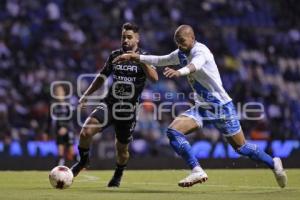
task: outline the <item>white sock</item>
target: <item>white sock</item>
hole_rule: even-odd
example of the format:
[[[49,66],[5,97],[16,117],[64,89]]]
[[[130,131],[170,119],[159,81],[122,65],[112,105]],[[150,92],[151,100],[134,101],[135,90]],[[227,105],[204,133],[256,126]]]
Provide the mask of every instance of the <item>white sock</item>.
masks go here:
[[[197,166],[192,169],[192,173],[203,171],[203,169],[199,166]]]

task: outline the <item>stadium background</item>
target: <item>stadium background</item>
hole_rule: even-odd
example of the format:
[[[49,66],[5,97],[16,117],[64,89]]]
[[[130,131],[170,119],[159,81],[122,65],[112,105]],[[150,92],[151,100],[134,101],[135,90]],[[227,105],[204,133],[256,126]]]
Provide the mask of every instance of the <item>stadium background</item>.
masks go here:
[[[73,87],[77,88],[77,79],[80,74],[95,73],[101,69],[110,51],[120,47],[120,29],[123,22],[132,21],[141,26],[141,47],[153,54],[164,54],[176,48],[173,41],[173,32],[179,24],[190,24],[195,29],[197,40],[206,44],[213,52],[221,74],[224,86],[236,103],[259,102],[264,105],[264,119],[255,121],[241,120],[246,137],[260,145],[271,154],[282,157],[287,167],[300,167],[299,159],[300,151],[300,36],[300,8],[294,0],[263,1],[257,0],[209,0],[199,1],[153,0],[131,1],[97,0],[25,0],[5,0],[0,3],[0,169],[49,169],[54,166],[57,152],[54,140],[54,135],[45,131],[51,101],[50,86],[53,81],[61,80],[71,82]],[[168,112],[162,113],[162,119],[153,121],[153,111],[150,106],[144,106],[134,135],[135,139],[131,146],[132,157],[128,168],[181,168],[185,165],[171,150],[164,132],[172,120]],[[218,168],[229,167],[251,167],[256,165],[243,159],[237,159],[237,155],[227,145],[218,131],[212,127],[207,127],[188,136],[204,167]],[[186,102],[191,100],[176,95],[183,92],[187,98],[191,91],[185,79],[175,80],[165,79],[158,68],[160,81],[154,84],[148,83],[143,94],[143,101],[159,105],[164,102]],[[108,129],[101,137],[96,136],[93,145],[93,169],[113,168],[114,160],[114,138],[112,129]],[[74,89],[69,101],[75,107],[78,101],[77,90]],[[88,80],[81,80],[83,88],[88,85]],[[89,113],[90,109],[83,113],[82,119]],[[80,129],[77,125],[77,136]]]

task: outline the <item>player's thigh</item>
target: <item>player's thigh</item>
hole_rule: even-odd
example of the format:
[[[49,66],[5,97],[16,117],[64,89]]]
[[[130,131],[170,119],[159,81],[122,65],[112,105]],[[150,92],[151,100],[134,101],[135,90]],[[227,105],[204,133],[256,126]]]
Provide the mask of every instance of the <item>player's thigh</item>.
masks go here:
[[[219,131],[226,137],[227,141],[231,144],[234,149],[236,149],[244,145],[245,143],[245,138],[240,124],[239,117],[238,117],[236,109],[232,102],[230,102],[222,106],[220,112],[222,115],[217,118],[218,119],[212,120],[212,121]]]
[[[98,133],[103,130],[110,125],[112,119],[111,118],[111,112],[106,105],[101,105],[97,107],[86,120],[81,131],[81,135],[89,137],[94,135]]]
[[[93,110],[89,117],[94,119],[97,120],[97,124],[102,130],[104,129],[110,125],[112,121],[112,112],[110,107],[103,103],[104,104],[102,104]]]
[[[189,116],[179,115],[181,116],[176,117],[172,123],[170,124],[169,128],[174,129],[184,134],[188,134],[198,129],[199,128],[199,124],[192,118],[188,117]]]

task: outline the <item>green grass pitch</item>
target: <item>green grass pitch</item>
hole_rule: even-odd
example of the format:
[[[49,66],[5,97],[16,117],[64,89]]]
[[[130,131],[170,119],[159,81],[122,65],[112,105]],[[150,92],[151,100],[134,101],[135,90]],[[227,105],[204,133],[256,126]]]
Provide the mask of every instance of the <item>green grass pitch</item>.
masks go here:
[[[120,188],[113,189],[105,187],[112,174],[112,171],[86,171],[81,173],[75,180],[73,184],[69,189],[61,190],[55,189],[51,187],[48,179],[48,172],[42,171],[26,171],[22,172],[8,171],[4,171],[0,172],[0,200],[18,199],[23,200],[42,200],[46,199],[53,200],[78,200],[122,200],[126,199],[131,200],[169,200],[173,199],[178,200],[191,200],[195,199],[200,200],[202,199],[207,200],[266,200],[300,200],[300,169],[287,169],[289,181],[288,186],[283,189],[278,187],[271,171],[264,169],[255,169],[251,170],[206,170],[210,179],[204,184],[197,184],[190,188],[181,188],[177,186],[177,182],[189,173],[185,170],[128,170],[126,171]]]

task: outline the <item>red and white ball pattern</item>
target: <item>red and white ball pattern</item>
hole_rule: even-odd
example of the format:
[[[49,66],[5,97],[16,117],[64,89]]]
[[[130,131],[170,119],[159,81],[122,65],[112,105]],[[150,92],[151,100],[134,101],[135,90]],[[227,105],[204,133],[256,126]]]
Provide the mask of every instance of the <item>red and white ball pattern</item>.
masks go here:
[[[71,186],[73,182],[73,174],[71,170],[68,167],[64,166],[58,166],[54,168],[53,168],[50,173],[49,176],[49,180],[51,184],[54,188],[61,189],[65,189]]]

